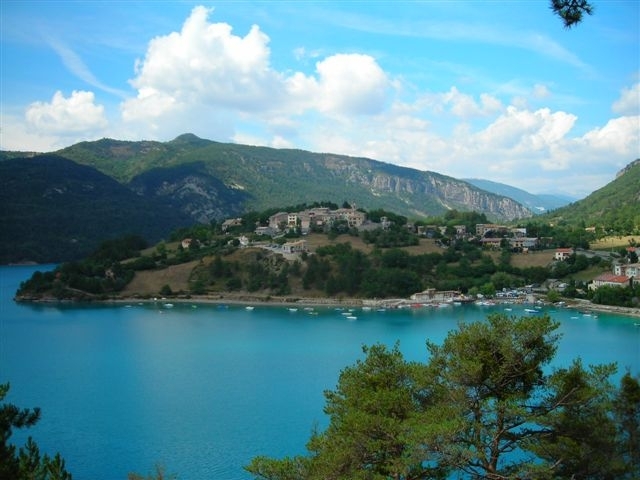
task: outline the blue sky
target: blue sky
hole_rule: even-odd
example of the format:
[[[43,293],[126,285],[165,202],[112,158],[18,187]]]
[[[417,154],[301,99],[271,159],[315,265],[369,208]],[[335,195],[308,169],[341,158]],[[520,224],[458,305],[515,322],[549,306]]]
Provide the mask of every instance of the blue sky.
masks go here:
[[[107,137],[125,140],[170,140],[187,131],[212,140],[362,156],[460,178],[482,178],[505,183],[536,193],[561,193],[581,198],[613,180],[617,171],[640,156],[640,1],[592,0],[596,11],[578,26],[566,31],[544,1],[341,1],[201,2],[179,1],[74,2],[0,0],[1,63],[0,148],[6,150],[51,151],[82,141]]]

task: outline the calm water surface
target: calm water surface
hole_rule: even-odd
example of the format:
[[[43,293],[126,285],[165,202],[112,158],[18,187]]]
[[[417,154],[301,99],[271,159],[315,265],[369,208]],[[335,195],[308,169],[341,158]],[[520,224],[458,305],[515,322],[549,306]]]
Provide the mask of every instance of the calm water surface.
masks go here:
[[[403,354],[410,360],[426,360],[425,339],[440,343],[459,322],[483,319],[489,311],[503,311],[502,307],[456,307],[377,312],[355,311],[356,320],[349,320],[332,308],[292,312],[283,307],[227,308],[210,305],[176,304],[172,309],[159,304],[75,307],[18,305],[11,301],[19,282],[29,277],[36,267],[0,267],[0,382],[12,382],[8,400],[22,407],[41,406],[43,419],[29,431],[44,452],[61,452],[75,480],[125,480],[128,472],[150,473],[159,462],[182,479],[250,479],[242,468],[255,455],[283,456],[304,453],[304,446],[314,425],[325,426],[323,390],[335,387],[340,370],[362,357],[361,346],[381,342],[391,346],[398,340]],[[638,375],[640,371],[640,319],[609,315],[587,316],[572,310],[548,310],[561,324],[562,337],[555,365],[566,365],[579,355],[585,364],[614,362]],[[15,442],[24,442],[25,434],[14,435]],[[511,315],[525,314],[514,306]]]

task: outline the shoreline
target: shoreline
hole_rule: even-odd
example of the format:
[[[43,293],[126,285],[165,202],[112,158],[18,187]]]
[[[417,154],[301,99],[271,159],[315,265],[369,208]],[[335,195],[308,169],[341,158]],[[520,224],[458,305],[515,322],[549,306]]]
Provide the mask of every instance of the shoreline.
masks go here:
[[[217,305],[227,304],[237,306],[274,306],[291,307],[295,306],[306,307],[361,307],[384,308],[406,308],[416,305],[416,302],[409,299],[398,298],[392,299],[365,299],[350,297],[305,297],[291,296],[249,295],[240,294],[236,295],[219,294],[217,295],[202,295],[167,297],[141,298],[132,297],[107,300],[104,302],[117,304],[135,301],[149,303],[159,302],[172,303],[197,303]],[[640,318],[640,308],[626,307],[594,304],[587,300],[572,299],[562,307],[582,311],[609,313],[636,318]],[[421,302],[423,308],[438,307],[440,302],[429,303]],[[538,298],[536,302],[517,302],[521,304],[532,304],[542,302],[546,306],[551,305]],[[511,302],[497,301],[495,305],[511,305]]]
[[[195,303],[217,305],[252,306],[313,307],[337,307],[404,308],[414,307],[418,305],[424,308],[438,307],[441,302],[416,302],[405,298],[366,299],[350,297],[321,297],[285,296],[219,293],[206,295],[182,295],[166,297],[144,297],[140,296],[116,297],[105,299],[87,298],[79,300],[61,300],[53,298],[22,298],[14,297],[14,301],[28,303],[53,304],[57,303],[68,304],[100,303],[105,304],[123,304],[135,302],[150,303]],[[636,308],[594,304],[587,300],[575,299],[568,299],[562,307],[582,311],[607,313],[636,318],[640,318],[640,308]],[[537,298],[533,301],[519,301],[514,303],[522,304],[539,304],[550,305],[541,298]],[[515,302],[496,300],[494,305],[510,305]]]

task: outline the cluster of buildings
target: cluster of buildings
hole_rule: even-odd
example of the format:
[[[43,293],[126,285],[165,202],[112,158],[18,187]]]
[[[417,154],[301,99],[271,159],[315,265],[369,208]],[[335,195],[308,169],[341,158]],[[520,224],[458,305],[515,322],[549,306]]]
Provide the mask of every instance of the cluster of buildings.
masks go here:
[[[344,221],[348,227],[360,230],[379,228],[387,229],[391,224],[386,217],[382,217],[379,224],[368,221],[365,213],[355,208],[341,208],[333,210],[327,207],[316,207],[297,212],[279,212],[269,217],[268,225],[256,227],[255,234],[274,236],[296,228],[304,235],[314,230],[319,231],[324,230],[338,221]],[[525,253],[539,245],[539,238],[528,236],[526,228],[518,228],[495,224],[476,224],[475,235],[483,247],[499,249],[507,244],[511,248]],[[640,277],[640,263],[618,263],[613,266],[612,272],[602,274],[595,278],[589,286],[590,289],[596,289],[603,285],[612,286],[627,286]],[[446,235],[448,227],[433,225],[406,225],[419,235],[431,238],[437,234]],[[280,253],[295,254],[306,250],[306,243],[303,239],[279,245]],[[576,252],[571,248],[557,248],[554,254],[554,261],[565,261]],[[459,238],[469,238],[474,235],[463,225],[454,225],[452,234]],[[224,230],[241,224],[241,219],[227,219],[222,226]],[[249,245],[249,239],[243,235],[240,242],[244,246]]]
[[[476,235],[483,247],[497,249],[501,248],[505,241],[512,250],[519,250],[525,253],[538,246],[538,237],[528,237],[526,228],[509,227],[495,224],[476,224]]]
[[[366,219],[365,213],[354,208],[343,208],[332,210],[327,207],[318,207],[292,213],[286,212],[279,212],[269,217],[269,221],[268,226],[257,227],[255,233],[271,235],[278,232],[299,228],[301,233],[305,234],[314,229],[323,229],[328,226],[339,220],[345,221],[350,228],[359,228],[365,223]]]
[[[596,277],[589,286],[590,289],[594,290],[602,286],[607,286],[624,287],[633,285],[633,281],[640,280],[640,263],[627,263],[625,264],[614,264],[612,273],[604,273]]]

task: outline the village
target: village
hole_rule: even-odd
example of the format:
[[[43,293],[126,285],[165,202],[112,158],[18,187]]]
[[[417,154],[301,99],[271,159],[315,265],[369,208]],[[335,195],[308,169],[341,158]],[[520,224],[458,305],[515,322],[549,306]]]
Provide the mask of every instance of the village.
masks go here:
[[[392,226],[392,221],[383,215],[378,223],[368,219],[366,213],[353,207],[333,209],[326,207],[318,207],[295,212],[279,212],[269,216],[268,225],[255,226],[254,234],[260,237],[281,238],[288,232],[298,231],[301,238],[294,238],[283,242],[253,241],[246,235],[239,235],[238,240],[241,247],[255,246],[281,254],[289,260],[294,260],[303,253],[311,253],[304,238],[311,232],[325,232],[336,222],[341,222],[349,228],[361,232],[379,229],[386,230]],[[540,238],[528,235],[527,228],[490,223],[475,224],[475,231],[468,231],[467,225],[455,225],[451,227],[436,225],[418,225],[408,222],[404,227],[418,236],[431,239],[451,235],[454,239],[478,242],[486,250],[499,250],[506,247],[513,252],[525,255],[534,250],[540,248]],[[596,252],[588,250],[564,247],[554,249],[553,262],[565,262],[574,255],[597,256],[610,263],[612,270],[595,276],[588,284],[589,290],[596,290],[602,286],[617,287],[632,286],[634,281],[640,277],[640,263],[627,261],[629,257],[619,259],[607,252]],[[549,278],[544,287],[537,285],[531,285],[523,289],[506,290],[495,293],[496,300],[510,302],[533,302],[533,291],[543,293],[551,289],[561,293],[567,286],[565,282]],[[410,302],[432,304],[475,301],[480,303],[493,301],[482,298],[470,298],[457,291],[439,291],[431,288],[423,292],[416,293],[402,303]],[[241,218],[226,219],[222,224],[222,230],[226,231],[241,224]],[[626,251],[637,259],[636,246],[628,246]]]

